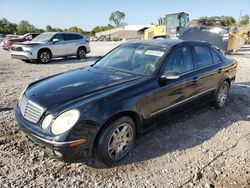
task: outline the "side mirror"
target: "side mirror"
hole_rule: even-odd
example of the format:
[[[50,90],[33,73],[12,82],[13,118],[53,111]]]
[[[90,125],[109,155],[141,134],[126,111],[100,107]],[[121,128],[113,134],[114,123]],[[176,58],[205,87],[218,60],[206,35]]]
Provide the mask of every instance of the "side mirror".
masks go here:
[[[53,41],[51,42],[55,43],[59,41],[60,40],[55,38],[51,40]]]

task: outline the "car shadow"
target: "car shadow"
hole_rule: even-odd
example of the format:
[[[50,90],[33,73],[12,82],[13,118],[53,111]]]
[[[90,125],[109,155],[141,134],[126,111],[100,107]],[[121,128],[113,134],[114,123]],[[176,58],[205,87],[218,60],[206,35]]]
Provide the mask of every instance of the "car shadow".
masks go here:
[[[250,116],[250,95],[239,92],[237,91],[246,89],[243,85],[247,85],[247,91],[250,94],[250,81],[245,83],[234,84],[230,93],[229,98],[225,106],[221,109],[216,109],[210,104],[197,107],[173,120],[167,122],[150,130],[143,134],[138,136],[133,149],[130,154],[118,163],[115,167],[141,162],[156,158],[171,152],[179,151],[183,151],[201,144],[210,139],[223,129],[231,125],[235,122],[244,120],[245,121],[250,121],[249,114]],[[87,164],[95,168],[106,168],[96,163],[88,163]]]
[[[93,61],[93,62],[101,58],[101,56],[86,56],[86,58],[84,59],[77,59],[76,57],[73,56],[61,58],[56,58],[50,59],[52,60],[48,63],[44,65],[50,65],[61,64],[59,65],[68,64],[77,64],[89,62]],[[33,64],[37,64],[37,62],[29,62]]]
[[[5,107],[2,108],[0,105],[0,112],[10,111],[14,109],[13,108]]]

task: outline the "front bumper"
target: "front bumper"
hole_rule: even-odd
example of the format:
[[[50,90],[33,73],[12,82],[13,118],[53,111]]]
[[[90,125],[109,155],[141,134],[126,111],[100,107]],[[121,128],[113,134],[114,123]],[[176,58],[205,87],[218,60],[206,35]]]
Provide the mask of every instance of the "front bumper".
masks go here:
[[[35,57],[30,53],[32,52],[17,51],[11,51],[11,58],[15,59],[28,60],[33,60],[37,58]]]
[[[31,123],[25,119],[23,117],[17,105],[16,107],[15,105],[14,112],[17,120],[20,126],[30,140],[37,145],[38,145],[50,156],[54,158],[68,162],[77,162],[82,161],[86,159],[90,159],[91,157],[91,150],[88,146],[88,142],[87,141],[83,139],[71,140],[70,141],[66,140],[61,140],[57,137],[49,137],[43,133],[41,132],[41,128]],[[74,144],[79,142],[83,142],[81,144],[77,145]]]
[[[10,49],[10,46],[8,45],[3,44],[2,47],[3,49],[8,50]]]

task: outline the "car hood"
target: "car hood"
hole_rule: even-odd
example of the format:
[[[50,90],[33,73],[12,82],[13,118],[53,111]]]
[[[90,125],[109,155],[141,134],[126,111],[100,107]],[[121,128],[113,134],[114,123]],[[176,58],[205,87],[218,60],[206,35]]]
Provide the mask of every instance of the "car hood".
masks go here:
[[[14,43],[18,45],[31,46],[38,45],[42,43],[43,42],[34,42],[30,41],[26,41],[24,42],[20,42]]]
[[[120,72],[110,71],[92,67],[83,68],[49,77],[38,82],[30,86],[24,94],[32,101],[48,109],[53,107],[54,108],[61,105],[76,99],[84,97],[92,94],[96,94],[101,91],[111,89],[111,88],[130,81],[138,79],[142,77]]]

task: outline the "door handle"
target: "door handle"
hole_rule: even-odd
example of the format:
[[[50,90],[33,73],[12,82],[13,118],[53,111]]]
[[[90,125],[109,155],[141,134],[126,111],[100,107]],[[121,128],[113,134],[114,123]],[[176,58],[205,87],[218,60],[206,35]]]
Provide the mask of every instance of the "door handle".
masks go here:
[[[222,68],[219,68],[218,71],[218,73],[221,73],[222,72]]]

